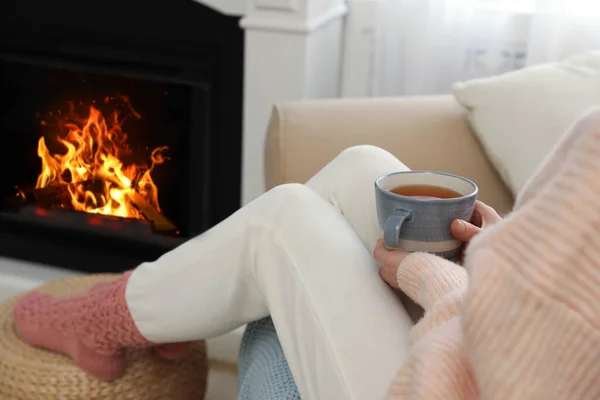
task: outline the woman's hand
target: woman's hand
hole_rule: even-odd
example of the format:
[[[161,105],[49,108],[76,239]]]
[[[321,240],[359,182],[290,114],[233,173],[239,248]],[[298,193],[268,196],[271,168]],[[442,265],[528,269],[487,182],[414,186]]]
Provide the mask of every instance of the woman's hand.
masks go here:
[[[380,267],[379,269],[379,273],[382,279],[391,287],[398,288],[397,275],[398,267],[404,259],[409,253],[401,250],[388,250],[385,246],[383,239],[379,239],[374,250],[373,255]]]
[[[472,238],[483,230],[489,225],[502,220],[498,213],[491,207],[480,201],[477,201],[474,208],[473,216],[470,223],[462,220],[454,220],[451,225],[451,232],[455,239],[468,243]],[[403,260],[410,253],[400,250],[390,250],[386,248],[382,238],[377,243],[373,254],[375,259],[380,266],[379,273],[381,277],[386,283],[395,288],[398,288],[397,275],[398,268]]]
[[[456,261],[461,262],[463,259],[465,247],[473,238],[475,236],[492,224],[502,220],[502,217],[491,207],[480,201],[476,201],[472,218],[470,223],[459,219],[454,220],[451,225],[451,232],[455,239],[464,242],[459,253],[456,258]]]
[[[451,225],[451,232],[455,239],[465,242],[469,242],[474,236],[478,234],[488,226],[503,219],[493,208],[478,200],[475,205],[473,215],[470,223],[459,219],[454,220]]]

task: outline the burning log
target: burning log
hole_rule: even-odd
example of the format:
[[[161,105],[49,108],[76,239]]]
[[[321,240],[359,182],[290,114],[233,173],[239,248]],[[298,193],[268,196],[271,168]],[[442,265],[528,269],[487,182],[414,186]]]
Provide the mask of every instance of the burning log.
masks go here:
[[[62,184],[57,185],[52,185],[42,188],[37,189],[31,188],[24,188],[22,189],[25,196],[25,200],[30,203],[35,203],[35,204],[45,208],[66,209],[71,209],[71,196],[69,192],[68,185]]]
[[[75,193],[78,185],[86,191],[101,194],[103,187],[102,182],[97,180],[89,180],[79,183],[71,183],[67,184],[61,183],[56,183],[40,188],[25,187],[20,189],[24,196],[25,201],[32,203],[45,208],[62,209],[73,209],[72,204],[72,196],[71,192]]]
[[[72,204],[72,197],[68,187],[72,185],[71,190],[74,191],[74,184],[54,184],[43,188],[21,188],[20,190],[23,195],[22,201],[45,208],[52,209],[73,209]],[[175,225],[168,220],[162,213],[148,202],[143,196],[134,191],[133,195],[129,195],[131,201],[146,220],[150,222],[154,231],[161,234],[172,235],[176,235],[179,233]],[[95,192],[101,192],[102,182],[90,181],[83,182],[85,189]]]
[[[156,232],[166,234],[177,234],[178,232],[177,228],[159,211],[144,199],[141,195],[136,192],[134,192],[130,199],[133,203],[147,220],[151,222],[153,228]]]

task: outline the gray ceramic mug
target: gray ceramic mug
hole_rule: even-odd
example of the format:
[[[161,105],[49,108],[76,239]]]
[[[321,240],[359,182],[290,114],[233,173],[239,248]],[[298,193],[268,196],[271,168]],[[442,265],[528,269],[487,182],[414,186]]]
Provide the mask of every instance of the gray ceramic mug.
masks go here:
[[[384,234],[384,240],[386,247],[400,249],[410,252],[415,252],[419,251],[433,253],[448,259],[454,258],[460,249],[461,243],[453,238],[450,231],[451,222],[455,219],[471,220],[472,215],[478,192],[478,187],[474,182],[462,177],[446,173],[427,171],[407,171],[388,174],[378,178],[375,182],[377,209],[379,224]],[[410,185],[428,185],[446,188],[459,193],[461,197],[428,199],[401,195],[391,192],[396,187]]]

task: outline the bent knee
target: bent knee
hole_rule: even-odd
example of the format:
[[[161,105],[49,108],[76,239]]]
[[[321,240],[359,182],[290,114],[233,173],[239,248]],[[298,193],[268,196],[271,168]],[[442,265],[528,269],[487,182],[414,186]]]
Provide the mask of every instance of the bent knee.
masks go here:
[[[342,162],[346,162],[352,165],[363,164],[370,164],[378,160],[389,160],[397,163],[397,158],[388,151],[373,145],[358,145],[344,149],[336,158],[336,160]]]
[[[340,156],[349,157],[370,157],[374,155],[390,154],[389,152],[377,146],[371,145],[358,145],[352,146],[347,148],[340,153]]]
[[[271,204],[274,209],[280,206],[298,211],[305,209],[314,209],[315,207],[320,208],[325,201],[315,192],[310,188],[303,184],[295,183],[290,183],[288,184],[283,184],[275,187],[268,192],[268,195],[271,199]]]
[[[288,201],[293,201],[297,199],[313,198],[318,195],[304,184],[296,183],[289,183],[285,184],[282,184],[275,187],[268,192],[270,196]]]

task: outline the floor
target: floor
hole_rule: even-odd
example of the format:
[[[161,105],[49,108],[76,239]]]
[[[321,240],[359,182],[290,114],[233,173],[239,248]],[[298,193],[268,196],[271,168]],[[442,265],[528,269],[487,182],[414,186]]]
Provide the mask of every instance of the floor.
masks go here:
[[[236,359],[243,330],[241,328],[225,335],[207,341],[210,364],[208,391],[204,400],[232,400],[236,398],[237,388],[237,376]],[[0,257],[0,302],[26,290],[33,288],[51,280],[63,278],[75,275],[72,271],[58,269],[54,267],[42,266],[25,262]]]

